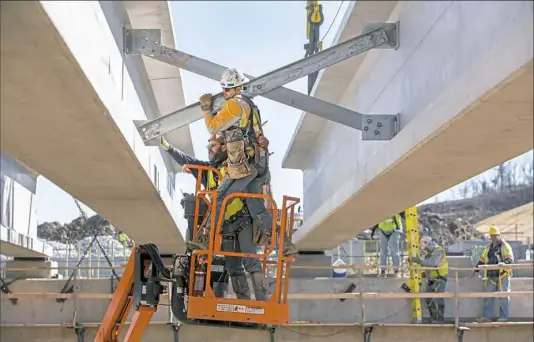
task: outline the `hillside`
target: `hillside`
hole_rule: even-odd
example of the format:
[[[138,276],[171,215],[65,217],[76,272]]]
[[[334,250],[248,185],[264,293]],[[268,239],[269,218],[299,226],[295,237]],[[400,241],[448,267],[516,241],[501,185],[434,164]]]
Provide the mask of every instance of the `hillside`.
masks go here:
[[[422,205],[418,207],[419,223],[419,229],[429,235],[435,240],[444,245],[448,245],[454,242],[457,238],[468,239],[480,237],[484,231],[478,232],[474,229],[479,222],[515,208],[520,207],[532,202],[534,197],[534,187],[531,185],[523,185],[500,191],[494,191],[486,194],[464,199],[439,202]],[[359,239],[370,239],[370,230],[358,235]],[[503,218],[498,224],[505,225],[510,224],[509,218]]]
[[[478,236],[483,233],[476,232],[474,228],[477,223],[499,214],[532,202],[534,195],[534,189],[532,185],[518,186],[505,190],[460,200],[448,201],[423,205],[418,208],[420,229],[428,233],[439,242],[447,245],[454,242],[455,238],[461,236],[468,239]],[[45,223],[38,226],[38,237],[45,240],[62,242],[79,240],[91,236],[96,232],[100,235],[114,235],[115,230],[108,221],[98,215],[90,217],[86,224],[82,226],[82,220],[78,218],[67,224],[63,225],[57,222]],[[515,223],[511,216],[503,216],[498,223],[504,225]],[[364,239],[369,237],[368,232],[357,236]]]
[[[534,219],[534,202],[521,206],[513,209],[493,216],[478,223],[475,228],[478,233],[487,234],[491,225],[495,225],[499,227],[501,233],[506,239],[523,241],[525,243],[533,243],[534,227],[533,223]]]
[[[461,237],[468,239],[479,237],[482,233],[475,231],[475,226],[480,222],[496,215],[524,205],[532,202],[534,195],[534,187],[531,185],[517,187],[461,200],[448,201],[423,205],[418,208],[419,220],[420,226],[425,232],[429,232],[432,237],[445,244],[453,243],[456,237]],[[501,225],[506,225],[512,222],[505,221],[501,222],[497,222]]]

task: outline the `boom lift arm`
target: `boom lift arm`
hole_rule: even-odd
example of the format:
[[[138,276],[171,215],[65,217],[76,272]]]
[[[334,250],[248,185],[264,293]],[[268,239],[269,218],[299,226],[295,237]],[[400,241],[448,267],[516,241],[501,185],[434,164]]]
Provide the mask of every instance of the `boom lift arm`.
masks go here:
[[[115,342],[119,340],[119,336],[130,311],[133,305],[135,313],[124,339],[125,342],[139,342],[153,315],[157,310],[160,295],[164,292],[160,281],[170,281],[171,273],[164,266],[156,246],[151,243],[134,248],[109,305],[95,338],[94,342]],[[150,270],[150,276],[147,275]]]
[[[148,326],[153,315],[157,310],[164,282],[170,283],[172,313],[181,324],[263,329],[289,322],[289,305],[287,301],[289,263],[295,259],[278,254],[276,262],[268,260],[269,255],[273,252],[276,246],[276,239],[272,239],[271,244],[264,247],[264,254],[249,254],[234,252],[225,252],[221,250],[222,235],[221,230],[223,215],[215,223],[216,191],[201,190],[202,172],[211,171],[220,175],[219,171],[210,167],[195,165],[183,165],[192,170],[197,168],[198,172],[195,194],[189,196],[183,201],[184,215],[188,220],[188,228],[187,239],[194,239],[200,230],[204,228],[209,217],[211,222],[209,233],[209,250],[187,251],[183,254],[177,254],[174,258],[172,270],[166,268],[155,245],[147,244],[134,248],[96,335],[95,342],[118,342],[121,331],[132,307],[135,312],[123,342],[140,342],[144,332]],[[251,257],[261,259],[264,273],[268,264],[276,264],[277,268],[273,293],[267,301],[260,301],[226,298],[225,294],[216,292],[214,285],[223,279],[226,272],[221,272],[220,267],[224,265],[224,256]],[[286,226],[292,227],[295,208],[300,199],[284,196],[280,221],[279,248],[283,248]],[[234,197],[248,197],[265,198],[269,196],[256,194],[238,193],[229,196],[223,202],[221,209],[224,213],[227,203]],[[272,205],[273,219],[273,236],[277,236],[277,204],[269,197]],[[195,205],[190,204],[193,196]],[[292,233],[291,229],[288,235],[291,239]]]

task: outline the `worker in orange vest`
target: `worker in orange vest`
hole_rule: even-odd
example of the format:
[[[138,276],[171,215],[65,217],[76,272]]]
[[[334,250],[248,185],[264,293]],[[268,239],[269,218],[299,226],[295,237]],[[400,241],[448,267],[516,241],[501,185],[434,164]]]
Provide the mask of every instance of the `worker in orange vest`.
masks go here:
[[[228,153],[227,166],[227,173],[219,185],[217,192],[217,201],[216,220],[222,203],[227,196],[233,193],[242,192],[262,194],[264,190],[264,185],[270,183],[269,156],[268,145],[263,134],[262,122],[259,109],[250,98],[243,94],[243,85],[249,81],[242,72],[233,68],[224,71],[221,77],[220,83],[225,101],[220,110],[215,113],[213,103],[212,94],[203,94],[199,100],[201,108],[205,115],[205,123],[210,134],[222,133]],[[263,200],[258,198],[246,198],[247,206],[259,229],[267,238],[271,237],[272,229],[272,214],[267,209]],[[287,256],[299,254],[297,248],[289,239],[285,238],[283,254]]]

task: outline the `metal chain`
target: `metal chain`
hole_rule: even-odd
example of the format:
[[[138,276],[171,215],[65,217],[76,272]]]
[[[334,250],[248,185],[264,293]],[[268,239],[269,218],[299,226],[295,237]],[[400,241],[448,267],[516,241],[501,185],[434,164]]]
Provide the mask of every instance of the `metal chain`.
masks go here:
[[[86,257],[86,256],[88,252],[91,248],[96,239],[96,235],[95,235],[89,245],[86,247],[82,256],[79,260],[76,266],[71,273],[63,288],[61,289],[60,293],[72,293],[74,287],[70,284],[75,274],[76,273]],[[56,298],[56,301],[59,303],[66,301],[66,298]]]
[[[114,267],[106,252],[96,236],[97,236],[97,232],[96,231],[94,232],[95,236],[95,240],[96,242],[107,262],[110,267]],[[84,220],[84,224],[88,221],[88,216],[81,206],[80,202],[74,197],[72,198],[74,199],[76,206],[77,206],[80,213],[80,214]],[[114,277],[119,278],[114,268],[111,268],[111,271]]]
[[[96,239],[96,242],[99,247],[109,266],[112,267],[111,270],[112,273],[114,277],[118,279],[120,278],[113,267],[113,265],[107,254],[98,239]]]
[[[79,260],[76,266],[72,272],[60,293],[72,293],[73,288],[70,284],[75,274],[85,259],[88,253],[91,249],[94,243],[96,242],[101,251],[105,258],[108,264],[111,268],[111,272],[116,279],[120,278],[113,267],[113,265],[107,254],[105,250],[101,244],[98,239],[98,233],[97,229],[95,229],[93,238],[89,245],[85,249],[83,254]],[[72,197],[83,219],[82,226],[87,223],[88,217],[86,213],[81,206],[80,202],[74,197]],[[55,299],[59,302],[64,302],[66,299]]]
[[[88,219],[88,217],[86,213],[81,206],[81,205],[78,200],[74,197],[73,198],[75,203],[80,213],[80,214],[84,220],[84,224]]]

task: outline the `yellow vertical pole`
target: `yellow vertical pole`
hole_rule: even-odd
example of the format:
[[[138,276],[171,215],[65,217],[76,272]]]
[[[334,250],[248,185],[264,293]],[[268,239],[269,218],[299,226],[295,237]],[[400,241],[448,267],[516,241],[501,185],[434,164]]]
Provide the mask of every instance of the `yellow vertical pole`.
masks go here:
[[[419,248],[418,217],[416,206],[405,209],[407,242],[408,248],[408,254],[410,281],[410,288],[412,293],[420,293],[421,272],[419,267],[413,263],[413,258],[420,255]],[[414,321],[417,323],[422,323],[421,301],[419,297],[412,300],[412,309]]]

